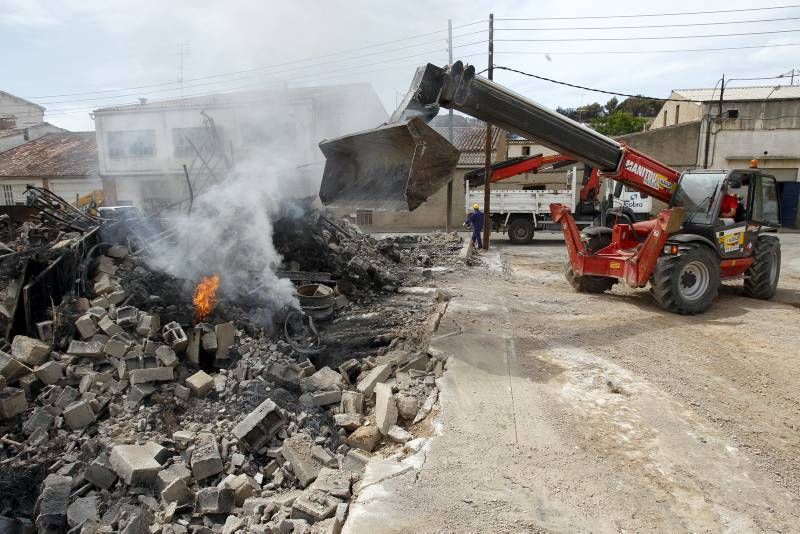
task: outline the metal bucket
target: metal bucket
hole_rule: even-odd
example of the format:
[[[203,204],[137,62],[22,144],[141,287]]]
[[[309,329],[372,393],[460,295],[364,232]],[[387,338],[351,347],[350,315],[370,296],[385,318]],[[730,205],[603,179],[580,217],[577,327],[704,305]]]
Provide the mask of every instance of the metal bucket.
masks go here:
[[[377,128],[321,142],[319,146],[326,160],[319,196],[324,205],[354,209],[412,211],[448,182],[458,162],[459,152],[453,145],[429,126],[419,116],[406,121],[388,124]]]
[[[317,320],[326,320],[331,318],[334,310],[335,298],[333,289],[322,284],[308,284],[300,286],[296,289],[296,294],[300,303],[301,307],[306,314]]]

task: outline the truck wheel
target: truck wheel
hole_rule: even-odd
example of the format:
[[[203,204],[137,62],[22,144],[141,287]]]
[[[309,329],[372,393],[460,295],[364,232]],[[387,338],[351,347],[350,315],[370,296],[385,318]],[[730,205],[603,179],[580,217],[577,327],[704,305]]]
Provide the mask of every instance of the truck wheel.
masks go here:
[[[761,299],[768,299],[775,295],[780,273],[781,253],[779,239],[773,236],[761,235],[758,239],[753,254],[754,262],[745,273],[744,284],[744,292],[746,296]]]
[[[651,279],[651,293],[659,306],[668,311],[685,315],[691,315],[704,312],[709,308],[717,294],[720,283],[720,261],[715,252],[703,245],[693,245],[681,254],[659,257]]]
[[[534,234],[533,222],[527,219],[518,218],[511,221],[508,228],[508,233],[510,240],[513,244],[528,244],[532,241]]]
[[[577,291],[584,293],[602,293],[611,289],[613,285],[617,282],[616,278],[601,276],[595,276],[585,275],[579,276],[574,273],[569,256],[566,256],[564,265],[565,276],[570,285]]]

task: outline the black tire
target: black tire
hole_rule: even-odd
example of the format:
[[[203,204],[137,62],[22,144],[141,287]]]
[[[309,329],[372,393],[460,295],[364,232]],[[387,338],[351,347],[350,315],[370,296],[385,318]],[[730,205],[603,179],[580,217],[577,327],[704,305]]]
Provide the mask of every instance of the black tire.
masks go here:
[[[601,293],[609,290],[619,281],[615,278],[611,277],[585,275],[581,276],[576,275],[573,271],[569,256],[567,256],[564,263],[565,276],[572,287],[579,292],[592,293]],[[600,227],[590,227],[582,232],[582,239],[584,239],[587,249],[593,253],[609,245],[612,237],[611,232],[604,228]]]
[[[517,218],[511,221],[508,227],[508,233],[510,241],[514,244],[528,244],[533,240],[534,232],[534,227],[532,221],[528,219]]]
[[[716,252],[704,245],[690,245],[689,248],[679,254],[659,257],[651,279],[651,293],[659,306],[668,311],[684,315],[691,315],[705,312],[711,305],[718,292],[720,281],[720,261]]]
[[[779,239],[774,236],[762,235],[758,238],[753,254],[754,262],[745,273],[744,284],[744,294],[749,297],[760,299],[770,299],[775,294],[780,274],[781,252]]]

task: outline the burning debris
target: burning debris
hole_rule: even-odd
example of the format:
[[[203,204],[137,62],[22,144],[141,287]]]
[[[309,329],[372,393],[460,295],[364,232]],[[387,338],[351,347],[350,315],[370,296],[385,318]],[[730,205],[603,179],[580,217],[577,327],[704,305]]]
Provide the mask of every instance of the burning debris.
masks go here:
[[[110,532],[187,532],[192,531],[311,532],[337,532],[345,519],[350,498],[359,491],[359,480],[371,455],[402,446],[425,424],[439,392],[436,383],[446,360],[426,350],[432,319],[446,304],[447,296],[434,288],[414,289],[439,270],[458,265],[459,237],[445,234],[379,239],[361,233],[356,226],[315,213],[310,217],[281,219],[275,223],[274,246],[284,259],[277,272],[297,284],[298,306],[288,306],[264,323],[262,288],[230,291],[223,273],[194,280],[175,278],[155,268],[152,256],[131,254],[128,246],[86,243],[87,235],[107,230],[101,224],[73,235],[49,229],[53,240],[71,240],[77,284],[50,293],[54,301],[45,305],[30,299],[32,320],[49,313],[50,328],[32,329],[10,322],[11,344],[0,352],[0,526],[18,530]],[[140,244],[159,234],[149,233],[127,241]],[[29,225],[26,240],[46,230]]]

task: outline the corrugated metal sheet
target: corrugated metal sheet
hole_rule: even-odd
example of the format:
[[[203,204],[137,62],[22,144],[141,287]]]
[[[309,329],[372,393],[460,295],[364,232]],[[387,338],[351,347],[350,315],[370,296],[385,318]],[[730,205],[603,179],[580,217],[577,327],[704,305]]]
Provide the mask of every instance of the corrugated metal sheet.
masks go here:
[[[95,132],[67,132],[63,133],[52,133],[0,153],[0,176],[12,177],[61,176],[93,176],[98,174],[98,161]]]
[[[800,86],[787,86],[783,85],[777,86],[774,85],[770,86],[734,87],[726,87],[723,96],[723,101],[738,101],[757,100],[800,99]],[[673,93],[689,100],[706,102],[719,100],[720,94],[720,88],[712,89],[674,89]]]

